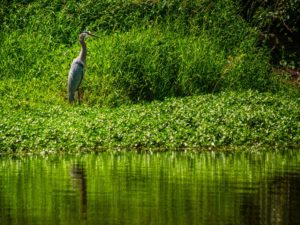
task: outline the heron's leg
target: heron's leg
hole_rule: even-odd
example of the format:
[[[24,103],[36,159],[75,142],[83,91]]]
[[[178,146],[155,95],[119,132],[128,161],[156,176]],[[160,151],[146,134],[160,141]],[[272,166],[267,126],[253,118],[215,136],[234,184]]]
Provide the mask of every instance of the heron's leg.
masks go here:
[[[77,91],[78,97],[78,102],[80,106],[80,96],[81,98],[80,93],[80,91],[79,87]]]
[[[84,95],[84,89],[83,88],[79,88],[78,93],[78,98],[82,100]]]

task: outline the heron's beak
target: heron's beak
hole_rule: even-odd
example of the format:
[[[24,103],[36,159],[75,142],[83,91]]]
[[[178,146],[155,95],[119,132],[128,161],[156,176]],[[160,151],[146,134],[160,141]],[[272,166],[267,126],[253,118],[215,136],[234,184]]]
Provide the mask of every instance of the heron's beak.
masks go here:
[[[93,37],[99,38],[99,36],[97,36],[91,33],[89,33],[87,34]]]

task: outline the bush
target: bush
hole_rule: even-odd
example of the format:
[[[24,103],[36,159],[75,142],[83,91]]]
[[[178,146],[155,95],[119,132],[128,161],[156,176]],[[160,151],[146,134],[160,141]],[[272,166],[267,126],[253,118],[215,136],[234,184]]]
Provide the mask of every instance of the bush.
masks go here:
[[[88,49],[87,68],[83,85],[85,90],[84,98],[87,103],[101,105],[116,105],[142,101],[161,100],[167,97],[185,96],[230,90],[255,89],[261,91],[277,90],[269,71],[269,55],[267,51],[257,48],[257,33],[237,14],[238,8],[232,0],[220,1],[181,1],[177,0],[167,1],[96,1],[91,0],[82,2],[68,1],[15,1],[11,3],[1,11],[4,22],[0,28],[4,47],[0,49],[0,56],[3,61],[1,75],[1,80],[15,79],[19,81],[8,81],[18,87],[1,87],[2,93],[6,92],[11,100],[18,90],[18,98],[30,99],[34,101],[64,101],[66,94],[67,75],[70,64],[80,48],[78,41],[78,33],[87,27],[92,28],[102,38],[87,40]],[[8,92],[12,88],[15,92]]]
[[[104,36],[97,40],[93,40],[88,44],[90,49],[89,75],[86,76],[87,82],[85,83],[86,87],[89,91],[89,101],[93,103],[102,104],[107,101],[113,104],[143,101],[147,101],[156,99],[161,100],[167,97],[171,97],[193,95],[203,93],[210,93],[230,89],[239,90],[252,88],[263,91],[268,89],[273,84],[268,70],[268,58],[263,51],[258,51],[253,46],[255,40],[246,40],[234,49],[229,54],[205,34],[194,36],[184,36],[168,31],[163,33],[158,29],[150,29],[146,30],[133,30],[127,33],[110,36]]]
[[[263,43],[267,44],[272,51],[272,63],[276,65],[287,66],[294,68],[300,66],[300,56],[299,51],[300,47],[299,43],[300,31],[299,27],[300,19],[300,0],[278,0],[274,1],[256,0],[254,1],[242,0],[240,1],[241,7],[241,13],[246,20],[256,29],[260,31],[260,36]]]

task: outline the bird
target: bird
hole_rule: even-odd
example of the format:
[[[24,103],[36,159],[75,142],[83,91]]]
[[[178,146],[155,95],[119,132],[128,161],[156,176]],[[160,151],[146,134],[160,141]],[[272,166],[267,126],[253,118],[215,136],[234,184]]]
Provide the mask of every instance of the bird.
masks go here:
[[[85,42],[85,38],[89,36],[95,37],[99,37],[95,35],[88,31],[85,31],[79,34],[79,41],[81,45],[81,50],[77,58],[74,59],[71,65],[68,76],[68,99],[69,103],[73,103],[75,100],[75,93],[77,90],[78,94],[78,101],[80,104],[80,97],[79,88],[83,79],[84,75],[84,68],[86,63],[87,47]]]

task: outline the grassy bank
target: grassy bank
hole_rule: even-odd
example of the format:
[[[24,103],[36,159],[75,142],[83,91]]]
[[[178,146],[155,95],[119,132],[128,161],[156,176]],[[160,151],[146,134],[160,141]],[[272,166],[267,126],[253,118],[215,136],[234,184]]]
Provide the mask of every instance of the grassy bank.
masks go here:
[[[179,1],[175,0],[169,1],[95,1],[91,0],[86,2],[36,1],[16,1],[7,5],[3,10],[3,23],[1,27],[1,38],[3,46],[0,51],[2,62],[1,78],[4,82],[0,86],[1,95],[13,100],[58,104],[65,101],[66,91],[67,75],[72,59],[76,57],[80,48],[78,41],[78,32],[89,28],[98,34],[101,38],[87,40],[88,49],[87,68],[84,86],[86,104],[101,106],[116,106],[133,102],[161,100],[167,97],[179,97],[231,90],[241,90],[254,89],[260,91],[278,91],[278,79],[270,73],[268,49],[257,47],[258,33],[252,28],[238,15],[239,7],[232,1]]]
[[[93,1],[19,1],[8,2],[0,11],[0,37],[2,44],[0,55],[2,62],[0,78],[0,105],[1,109],[0,134],[1,152],[41,151],[56,150],[73,151],[93,149],[122,148],[188,148],[242,146],[264,146],[299,147],[299,90],[292,87],[284,77],[279,77],[271,72],[269,50],[263,46],[258,46],[258,32],[247,23],[239,14],[240,9],[238,4],[232,0],[162,1],[123,1],[119,0]],[[70,64],[79,52],[78,34],[85,29],[94,31],[100,38],[87,40],[88,51],[86,72],[83,85],[84,99],[82,105],[69,106],[66,101],[67,91],[67,76]]]

